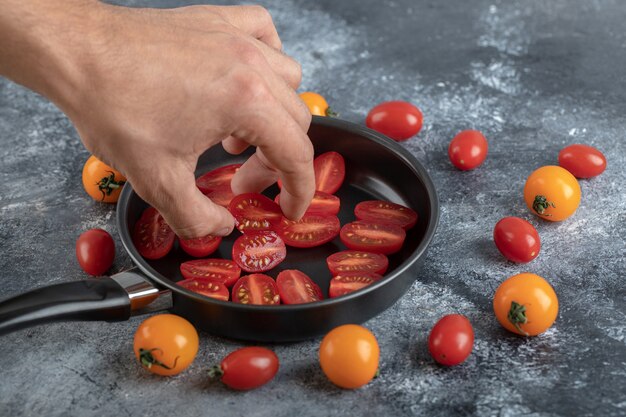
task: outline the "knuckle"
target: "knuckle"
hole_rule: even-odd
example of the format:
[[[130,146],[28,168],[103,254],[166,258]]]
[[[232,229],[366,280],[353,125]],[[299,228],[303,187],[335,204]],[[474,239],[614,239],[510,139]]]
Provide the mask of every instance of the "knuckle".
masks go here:
[[[252,5],[251,4],[250,9],[255,16],[255,18],[259,19],[265,23],[272,23],[272,18],[270,12],[264,7],[260,5]]]
[[[263,65],[265,60],[260,50],[256,47],[246,42],[239,42],[236,47],[237,51],[237,55],[240,61],[244,64],[257,68]]]
[[[231,76],[234,89],[238,93],[233,96],[238,104],[247,105],[257,102],[264,102],[269,100],[269,91],[262,77],[248,68],[241,68],[231,72]]]

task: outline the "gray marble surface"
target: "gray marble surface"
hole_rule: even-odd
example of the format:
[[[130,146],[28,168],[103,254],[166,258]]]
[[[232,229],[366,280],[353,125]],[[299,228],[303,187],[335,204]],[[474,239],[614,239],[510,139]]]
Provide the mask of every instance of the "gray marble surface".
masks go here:
[[[236,393],[207,381],[205,369],[240,344],[203,334],[196,365],[176,378],[163,379],[146,374],[132,358],[132,336],[139,320],[122,323],[66,323],[37,327],[0,338],[0,416],[228,415],[233,416],[385,415],[610,416],[626,415],[626,291],[625,278],[626,86],[626,4],[620,0],[434,1],[272,1],[262,2],[271,10],[287,51],[303,63],[303,89],[320,91],[344,118],[361,123],[371,106],[386,99],[407,99],[422,108],[426,119],[423,131],[404,145],[430,170],[441,199],[441,224],[422,271],[410,291],[394,306],[365,325],[375,333],[381,346],[381,376],[363,389],[345,392],[332,386],[320,372],[315,354],[320,340],[272,347],[282,360],[276,380],[254,392]],[[82,190],[79,172],[87,155],[68,120],[46,100],[5,80],[0,80],[0,229],[2,281],[0,299],[44,284],[84,278],[74,256],[74,242],[81,231],[102,226],[116,236],[114,207],[95,204]],[[598,178],[581,181],[583,200],[575,216],[561,223],[547,223],[530,216],[521,198],[525,177],[538,166],[556,163],[557,152],[567,144],[581,142],[596,146],[607,155],[608,170]],[[500,328],[490,306],[496,286],[508,276],[526,271],[545,276],[554,287],[562,305],[555,325],[546,334],[530,339],[517,338]],[[475,351],[464,365],[448,370],[435,365],[428,355],[425,338],[438,317],[451,312],[465,313],[475,326]],[[511,265],[500,256],[491,239],[494,224],[508,214],[527,218],[537,227],[543,243],[539,258],[527,265]],[[464,173],[454,170],[445,153],[452,135],[465,128],[482,129],[489,141],[489,157],[480,169]],[[129,258],[120,249],[113,268],[117,272],[130,266]],[[133,2],[128,5],[172,7],[183,1]]]

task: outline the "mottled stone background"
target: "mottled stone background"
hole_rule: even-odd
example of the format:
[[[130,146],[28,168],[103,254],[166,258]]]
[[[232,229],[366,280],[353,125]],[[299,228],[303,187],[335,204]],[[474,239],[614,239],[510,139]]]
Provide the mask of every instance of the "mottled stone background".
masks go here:
[[[423,131],[404,145],[430,170],[441,199],[441,224],[424,266],[414,286],[395,306],[366,324],[377,336],[382,349],[381,376],[365,388],[349,392],[334,388],[320,372],[315,355],[319,341],[273,346],[282,361],[277,380],[254,392],[236,393],[207,381],[205,369],[240,344],[202,334],[200,352],[193,368],[176,378],[162,379],[146,374],[131,357],[132,335],[140,320],[117,324],[71,323],[38,327],[0,338],[0,416],[131,415],[227,415],[231,416],[388,415],[609,416],[626,415],[625,179],[626,87],[626,3],[620,0],[430,1],[270,1],[262,2],[271,10],[287,51],[303,63],[303,89],[320,91],[344,118],[361,123],[371,106],[386,99],[407,99],[422,108],[426,119]],[[0,299],[43,284],[85,277],[74,259],[74,241],[82,230],[101,226],[116,235],[114,208],[94,203],[81,189],[80,170],[87,155],[68,120],[47,101],[3,79],[0,83],[0,229],[2,282]],[[556,163],[557,152],[567,144],[583,142],[598,147],[608,158],[608,170],[598,178],[581,181],[583,200],[574,217],[555,225],[532,218],[521,200],[525,176],[539,166]],[[494,290],[504,278],[524,270],[542,275],[555,287],[562,309],[554,327],[539,337],[524,340],[501,330],[491,311]],[[468,315],[476,331],[475,351],[465,365],[451,369],[438,368],[429,358],[426,346],[427,332],[439,317],[452,311]],[[512,265],[501,257],[490,239],[495,222],[508,214],[527,218],[538,228],[543,244],[539,258],[527,265]],[[446,153],[448,142],[457,131],[468,128],[482,129],[489,141],[489,158],[479,170],[463,173],[453,170]],[[126,2],[130,5],[168,7],[184,3],[175,1]],[[119,252],[113,270],[129,268],[130,258]]]

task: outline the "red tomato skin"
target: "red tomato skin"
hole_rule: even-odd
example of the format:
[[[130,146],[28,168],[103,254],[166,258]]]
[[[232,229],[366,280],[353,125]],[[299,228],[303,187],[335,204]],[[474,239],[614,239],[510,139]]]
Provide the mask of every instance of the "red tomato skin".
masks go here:
[[[505,217],[496,224],[493,234],[494,241],[499,251],[508,259],[513,262],[520,263],[528,263],[537,257],[540,251],[541,246],[539,234],[533,226],[527,221],[517,217]]]
[[[333,194],[339,190],[345,178],[345,161],[342,155],[334,151],[330,151],[322,154],[315,158],[313,163],[316,183],[316,191],[320,191],[329,194]]]
[[[224,187],[230,187],[230,183],[232,178],[236,172],[241,166],[243,164],[231,164],[215,169],[204,174],[196,179],[196,186],[205,194],[206,194],[216,189]]]
[[[404,242],[407,233],[401,227],[391,224],[383,224],[360,220],[354,222],[345,224],[340,231],[340,239],[345,246],[352,250],[372,252],[387,255],[398,252],[401,248]],[[379,244],[368,244],[356,241],[350,238],[349,234],[362,227],[369,229],[373,229],[377,228],[393,234],[397,236],[397,239]]]
[[[306,211],[305,215],[311,214],[316,215],[337,215],[340,210],[340,200],[337,196],[319,191],[316,191],[314,197]],[[280,205],[280,194],[277,194],[274,200],[276,204]]]
[[[252,233],[240,236],[234,243],[232,249],[232,260],[243,270],[250,273],[263,272],[273,269],[285,259],[286,255],[286,248],[284,242],[276,232],[268,231]],[[246,260],[260,259],[257,253],[254,257],[250,256],[247,249],[248,247],[257,248],[262,247],[266,247],[267,251],[276,256],[270,256],[270,261],[266,263],[255,265],[247,265]]]
[[[405,230],[411,229],[416,224],[418,217],[417,213],[413,210],[405,206],[387,201],[379,200],[370,200],[360,202],[355,206],[354,213],[358,220],[370,221],[380,223],[389,223],[397,225],[401,227]],[[389,213],[397,213],[395,217],[384,213],[385,211]]]
[[[221,363],[221,368],[223,373],[222,382],[229,387],[235,390],[248,390],[260,387],[273,379],[279,368],[279,362],[278,358],[274,352],[268,349],[260,347],[244,347],[233,352],[226,356]]]
[[[258,193],[246,193],[235,196],[231,201],[228,209],[235,219],[236,226],[239,231],[243,233],[254,233],[259,231],[272,230],[279,224],[282,218],[282,212],[280,208],[274,201],[263,195]]]
[[[474,332],[471,324],[465,316],[457,314],[452,314],[443,317],[437,322],[431,331],[428,340],[428,344],[429,350],[433,359],[442,365],[449,366],[457,365],[465,361],[472,351],[474,342]]]
[[[280,304],[280,297],[278,288],[274,279],[267,275],[263,274],[251,274],[242,277],[236,282],[232,289],[232,301],[236,303],[254,305],[276,305]],[[261,294],[260,296],[264,298],[269,295],[268,299],[253,299],[255,296],[250,289],[251,284],[254,280],[257,285],[264,285],[270,290],[270,294]],[[239,291],[241,287],[248,290],[247,292],[248,296],[248,300],[242,299]]]
[[[559,165],[567,170],[577,178],[585,179],[597,176],[604,172],[607,164],[606,159],[602,152],[595,148],[587,145],[579,144],[573,144],[562,149],[559,153],[558,157]]]
[[[456,135],[449,144],[448,153],[450,160],[454,166],[463,171],[475,169],[483,163],[487,156],[488,150],[488,145],[487,141],[480,131],[473,130],[465,130]]]
[[[88,274],[94,276],[101,276],[110,268],[114,260],[115,254],[115,245],[113,239],[109,233],[102,229],[91,229],[81,234],[77,240],[76,245],[76,256],[80,266]]]
[[[334,216],[321,216],[313,214],[314,215],[306,215],[296,222],[283,218],[280,224],[276,226],[275,231],[279,235],[286,245],[299,248],[310,248],[320,246],[333,240],[339,234],[341,227],[338,217]],[[317,225],[318,230],[310,233],[297,232],[298,227],[306,224],[311,225]],[[312,240],[303,240],[302,237],[306,237],[310,235],[316,238]]]
[[[152,260],[160,259],[169,253],[173,246],[176,236],[157,210],[152,207],[148,207],[142,214],[140,218],[135,225],[133,232],[133,241],[138,251],[144,258]],[[143,228],[156,225],[159,229],[160,245],[156,247],[147,247],[142,238],[141,233],[147,231]],[[152,235],[152,233],[147,234]]]
[[[190,239],[179,239],[180,246],[182,250],[191,256],[200,258],[208,256],[215,252],[218,248],[222,240],[222,237],[206,236],[206,237]]]
[[[224,301],[229,301],[230,293],[228,289],[222,281],[208,278],[193,278],[191,279],[187,279],[177,282],[177,285],[194,292],[198,293],[207,297],[213,298]],[[210,290],[206,288],[207,286],[211,289]]]
[[[329,297],[334,298],[359,290],[376,282],[383,278],[379,274],[368,272],[354,272],[352,273],[345,273],[337,275],[331,279],[329,289]]]
[[[314,282],[307,275],[300,271],[296,270],[284,270],[278,274],[276,281],[281,301],[284,304],[297,304],[308,303],[318,301],[323,299],[323,295],[319,286]],[[298,286],[299,286],[308,294],[295,293],[289,290]]]
[[[184,262],[180,266],[181,275],[186,279],[206,278],[220,282],[229,287],[236,283],[240,276],[241,270],[237,264],[234,261],[221,259],[200,259]]]
[[[358,272],[371,272],[382,275],[388,270],[388,259],[385,255],[371,252],[347,250],[335,253],[326,258],[327,265],[332,275],[335,276],[343,273]],[[362,259],[367,256],[371,262],[364,261],[361,266],[354,265],[351,269],[344,258],[349,257],[359,257]]]
[[[383,134],[397,141],[403,141],[417,134],[421,130],[423,123],[423,116],[421,111],[411,103],[400,101],[390,101],[381,103],[370,110],[366,119],[366,126]]]

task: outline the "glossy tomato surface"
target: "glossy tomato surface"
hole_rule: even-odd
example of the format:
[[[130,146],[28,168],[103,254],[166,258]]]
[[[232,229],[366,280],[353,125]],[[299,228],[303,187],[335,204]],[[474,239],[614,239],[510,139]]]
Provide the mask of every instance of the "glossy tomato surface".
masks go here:
[[[330,280],[329,295],[330,298],[334,298],[356,291],[372,284],[382,278],[382,276],[378,274],[370,272],[347,272],[336,275]]]
[[[362,220],[370,221],[378,223],[390,223],[401,227],[406,230],[410,229],[416,224],[418,216],[416,212],[409,208],[402,205],[386,201],[378,200],[371,200],[358,203],[355,208],[354,212],[357,219]]]
[[[241,236],[234,242],[232,250],[232,257],[242,270],[249,272],[263,272],[272,269],[282,262],[286,256],[286,249],[285,244],[281,238],[274,232],[267,231],[263,232],[249,233]]]
[[[344,273],[363,272],[370,272],[382,275],[386,272],[389,264],[388,259],[386,255],[362,251],[346,250],[330,255],[326,261],[331,274],[334,276]]]
[[[384,224],[365,221],[356,221],[342,226],[340,233],[341,240],[349,249],[363,251],[385,254],[392,254],[397,252],[401,249],[407,233],[401,227],[391,224]]]
[[[222,374],[222,382],[229,387],[236,390],[250,390],[261,386],[272,380],[276,374],[279,368],[279,360],[275,353],[268,349],[260,347],[244,347],[231,353],[222,360],[219,373]]]
[[[203,295],[212,298],[218,299],[224,301],[228,301],[230,293],[227,287],[219,280],[208,278],[190,278],[192,279],[187,279],[177,282],[177,285],[189,290]]]
[[[211,235],[199,238],[187,239],[179,239],[180,246],[183,251],[192,256],[197,257],[204,257],[208,256],[217,250],[222,240],[222,237],[210,236]]]
[[[573,215],[579,205],[581,197],[581,192],[579,184],[575,177],[567,170],[558,166],[544,166],[534,171],[527,179],[524,189],[524,199],[528,207],[533,213],[546,220],[553,221],[561,221]]]
[[[590,178],[601,174],[606,168],[607,163],[605,157],[602,152],[595,148],[587,145],[579,144],[573,144],[562,149],[559,153],[558,157],[559,165],[564,168],[577,178]]]
[[[175,238],[175,234],[158,211],[155,208],[149,207],[144,211],[134,227],[132,236],[133,242],[139,253],[145,258],[154,260],[159,259],[165,256],[169,253],[173,246]]]
[[[87,273],[93,276],[99,276],[104,274],[111,266],[114,260],[115,254],[115,245],[113,239],[109,233],[101,229],[91,229],[81,234],[77,240],[76,245],[76,256],[80,266]]]
[[[234,261],[223,259],[200,259],[184,262],[180,266],[181,273],[185,279],[204,278],[208,278],[212,280],[221,282],[228,287],[231,287],[239,278],[241,273],[241,269]]]
[[[232,299],[235,303],[258,305],[275,305],[280,304],[280,297],[278,288],[273,278],[263,274],[252,274],[241,277],[232,288]]]
[[[85,191],[95,200],[108,203],[114,203],[118,201],[120,193],[126,181],[126,177],[118,171],[101,161],[96,157],[91,155],[83,166],[82,176],[82,180]]]
[[[443,365],[448,366],[452,366],[457,365],[465,361],[472,351],[474,342],[474,334],[472,325],[465,316],[457,314],[452,314],[443,317],[437,322],[431,331],[428,340],[428,345],[430,353],[434,360]]]
[[[465,130],[456,135],[449,144],[448,153],[450,160],[454,166],[463,171],[475,169],[483,163],[487,156],[488,150],[488,142],[480,131],[472,130]]]
[[[306,215],[298,221],[293,221],[283,218],[281,222],[275,229],[286,245],[301,248],[309,248],[322,245],[334,239],[339,233],[341,226],[338,218],[335,216]]]
[[[505,217],[496,224],[493,234],[494,241],[499,251],[509,260],[518,263],[526,263],[531,261],[536,258],[539,253],[541,246],[539,235],[535,228],[528,222],[518,217]]]
[[[309,110],[312,115],[333,117],[337,115],[329,106],[325,98],[321,95],[317,93],[313,92],[304,92],[299,94],[299,96],[304,102],[307,106]]]
[[[254,193],[241,194],[233,198],[229,206],[229,210],[235,219],[237,228],[239,231],[246,233],[265,230],[273,230],[280,222],[282,218],[282,212],[279,206],[273,201],[262,194]]]
[[[340,210],[340,200],[337,196],[319,191],[316,191],[314,196],[305,214],[320,215],[337,215]],[[280,194],[278,194],[274,200],[280,206]]]
[[[278,287],[280,297],[282,304],[300,304],[318,301],[324,299],[320,287],[301,271],[295,270],[284,270],[277,275],[276,283]]]
[[[391,101],[384,102],[371,109],[366,118],[366,126],[383,134],[397,141],[403,141],[417,134],[421,130],[423,122],[423,116],[421,111],[416,107],[410,103],[402,101]]]
[[[205,194],[217,189],[224,188],[230,188],[231,181],[236,171],[240,168],[242,164],[231,164],[215,169],[204,174],[196,179],[196,186]]]
[[[336,152],[331,151],[320,155],[314,159],[314,166],[316,186],[316,190],[319,191],[330,194],[337,192],[343,183],[345,176],[345,162],[343,156]]]
[[[227,186],[213,189],[206,192],[204,194],[215,203],[223,207],[228,208],[231,202],[234,197],[234,194],[231,189],[230,185]]]

